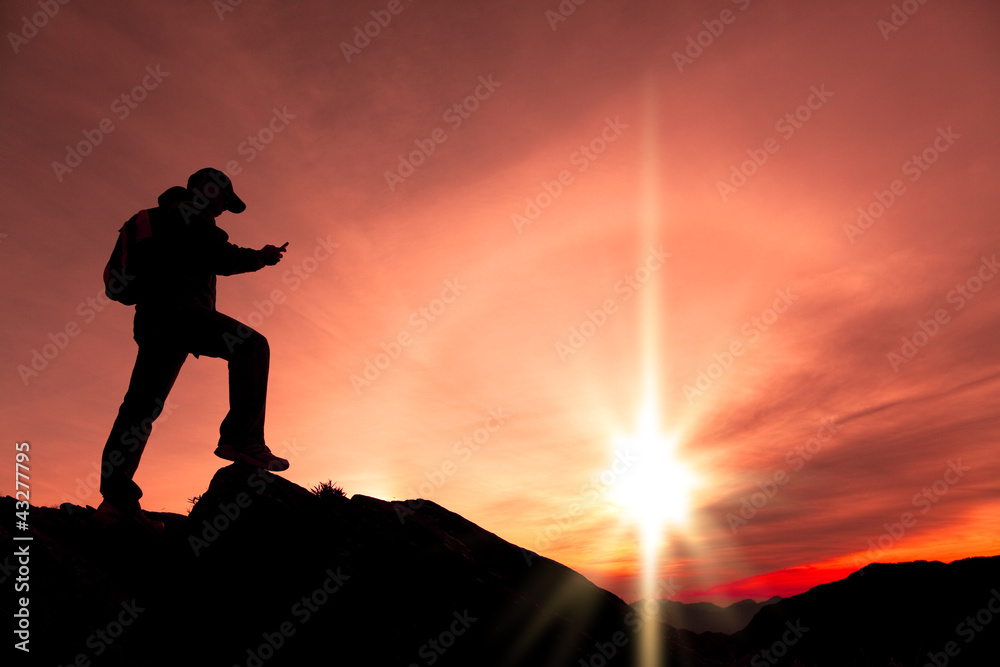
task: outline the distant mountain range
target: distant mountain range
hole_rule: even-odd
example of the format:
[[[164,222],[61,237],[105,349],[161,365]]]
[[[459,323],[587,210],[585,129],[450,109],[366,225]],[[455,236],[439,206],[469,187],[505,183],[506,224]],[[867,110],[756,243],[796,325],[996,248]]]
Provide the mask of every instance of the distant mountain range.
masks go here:
[[[725,607],[705,602],[689,603],[667,600],[658,600],[658,619],[674,628],[688,630],[698,633],[711,632],[733,634],[745,628],[758,611],[765,606],[778,602],[782,599],[776,596],[760,603],[748,598]],[[633,608],[640,611],[646,607],[641,600],[632,604]]]
[[[15,529],[14,499],[0,498],[0,582],[9,587],[19,577],[16,550],[30,545],[28,591],[0,597],[0,613],[11,619],[20,596],[29,597],[31,654],[14,651],[17,664],[104,666],[274,667],[324,664],[372,667],[635,667],[640,639],[637,631],[646,625],[657,634],[671,666],[866,665],[905,667],[997,664],[1000,647],[1000,557],[973,559],[947,564],[925,562],[869,566],[845,579],[787,599],[738,603],[728,608],[661,602],[667,623],[647,623],[636,610],[566,567],[510,543],[430,501],[389,502],[358,495],[348,499],[330,489],[315,494],[275,475],[234,464],[221,469],[188,515],[153,513],[167,524],[163,534],[128,526],[102,526],[93,520],[93,508],[65,505],[59,508],[31,508],[28,532]],[[14,534],[33,539],[14,542]]]

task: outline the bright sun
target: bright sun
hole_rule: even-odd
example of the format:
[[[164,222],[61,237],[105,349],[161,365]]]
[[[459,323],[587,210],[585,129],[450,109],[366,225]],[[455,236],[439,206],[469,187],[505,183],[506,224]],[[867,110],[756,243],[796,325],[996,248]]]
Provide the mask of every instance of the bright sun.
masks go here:
[[[692,492],[700,484],[697,476],[677,457],[678,437],[660,433],[656,420],[648,417],[641,419],[637,433],[617,436],[614,442],[615,455],[621,460],[628,461],[628,465],[609,490],[609,500],[621,508],[626,518],[637,524],[646,539],[656,543],[666,525],[683,525],[688,522],[690,509],[689,499]]]
[[[661,431],[655,389],[649,376],[646,396],[634,434],[616,436],[613,441],[615,463],[622,467],[620,471],[611,466],[617,475],[606,497],[621,509],[623,517],[636,525],[640,536],[641,572],[641,598],[654,600],[660,597],[657,583],[661,570],[660,555],[663,544],[664,529],[669,525],[686,525],[690,515],[689,496],[700,484],[700,480],[678,456],[679,436]],[[663,665],[661,641],[654,622],[643,626],[640,654],[642,666]]]

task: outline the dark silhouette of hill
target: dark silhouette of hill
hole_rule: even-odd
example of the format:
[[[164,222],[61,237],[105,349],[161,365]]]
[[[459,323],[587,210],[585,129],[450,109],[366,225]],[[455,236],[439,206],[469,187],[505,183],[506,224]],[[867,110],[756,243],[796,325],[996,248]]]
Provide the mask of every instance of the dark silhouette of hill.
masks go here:
[[[786,598],[759,611],[745,629],[733,635],[728,643],[730,656],[735,665],[760,665],[917,666],[932,665],[940,667],[960,665],[983,667],[1000,663],[1000,556],[985,558],[971,558],[947,564],[923,561],[893,564],[874,563],[842,580],[819,586],[797,596]]]
[[[677,629],[689,630],[696,633],[710,632],[733,634],[746,627],[755,614],[763,607],[780,601],[780,597],[776,596],[760,603],[750,599],[743,600],[724,607],[708,602],[686,603],[669,600],[657,600],[659,620]],[[642,609],[646,601],[638,601],[631,606],[636,609]]]
[[[432,502],[388,502],[360,495],[348,499],[328,489],[316,494],[272,474],[237,464],[220,469],[189,515],[151,513],[167,525],[161,534],[134,525],[104,526],[95,521],[93,507],[31,508],[30,587],[31,660],[14,664],[105,666],[275,667],[319,664],[408,667],[563,667],[636,665],[641,617],[622,600],[564,566],[512,544]],[[672,666],[778,665],[893,665],[923,667],[929,651],[946,651],[946,641],[955,641],[961,652],[948,665],[994,665],[1000,621],[986,626],[967,644],[955,625],[986,608],[998,584],[998,557],[957,562],[874,565],[848,578],[763,607],[746,628],[733,635],[691,632],[654,623]],[[14,499],[0,498],[0,578],[7,587],[18,574],[14,540]],[[791,628],[809,628],[793,644],[774,650]],[[0,597],[0,613],[13,615],[13,595]]]
[[[150,513],[167,525],[162,534],[135,526],[101,526],[93,518],[93,507],[31,508],[31,649],[35,665],[256,666],[325,664],[379,666],[576,666],[597,654],[605,665],[632,665],[640,618],[620,599],[566,567],[515,546],[434,503],[387,502],[358,494],[349,499],[330,491],[318,495],[270,473],[236,464],[220,469],[188,515]],[[691,657],[699,640],[694,634],[667,631],[673,652],[687,657],[673,664],[698,665]],[[0,541],[11,554],[14,502],[8,497],[0,502],[3,518]],[[0,613],[12,612],[9,596],[3,597]]]

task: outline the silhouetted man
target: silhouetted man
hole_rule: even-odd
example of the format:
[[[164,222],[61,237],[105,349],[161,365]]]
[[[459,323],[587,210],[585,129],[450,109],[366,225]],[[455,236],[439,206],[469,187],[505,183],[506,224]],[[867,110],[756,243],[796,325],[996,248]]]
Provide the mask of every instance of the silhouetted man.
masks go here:
[[[133,479],[154,421],[160,412],[188,354],[221,358],[228,361],[230,410],[221,425],[216,456],[276,471],[288,469],[288,461],[273,454],[264,441],[265,404],[269,363],[269,346],[263,335],[216,310],[216,276],[250,272],[279,262],[287,246],[268,245],[259,250],[243,248],[228,242],[228,234],[215,225],[215,219],[225,211],[241,213],[247,206],[234,192],[229,178],[218,169],[206,168],[191,174],[186,190],[175,186],[161,195],[158,208],[150,211],[154,235],[146,243],[133,329],[138,351],[130,383],[102,454],[101,492],[104,497],[97,518],[110,521],[126,519],[161,528],[140,511],[141,490]]]

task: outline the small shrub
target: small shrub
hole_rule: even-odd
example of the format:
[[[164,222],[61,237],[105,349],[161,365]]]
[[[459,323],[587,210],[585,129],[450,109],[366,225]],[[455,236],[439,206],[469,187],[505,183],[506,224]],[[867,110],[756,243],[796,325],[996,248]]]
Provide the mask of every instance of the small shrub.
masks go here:
[[[335,485],[332,481],[328,481],[319,484],[311,489],[311,492],[323,500],[347,499],[342,487]]]

